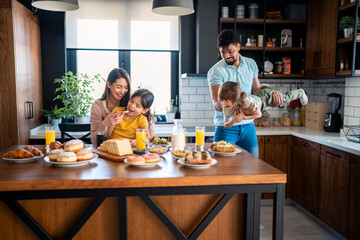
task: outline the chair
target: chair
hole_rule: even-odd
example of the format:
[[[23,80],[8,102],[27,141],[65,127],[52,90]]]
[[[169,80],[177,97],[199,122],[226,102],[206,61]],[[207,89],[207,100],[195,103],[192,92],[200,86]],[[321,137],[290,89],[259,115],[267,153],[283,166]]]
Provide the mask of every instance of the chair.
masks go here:
[[[61,141],[64,142],[65,142],[65,136],[69,137],[71,139],[79,139],[87,143],[91,144],[91,140],[89,136],[90,136],[91,132],[91,125],[89,124],[76,124],[71,123],[67,124],[59,124],[59,128],[61,132]],[[68,133],[71,132],[87,132],[86,134],[80,137],[76,137]]]

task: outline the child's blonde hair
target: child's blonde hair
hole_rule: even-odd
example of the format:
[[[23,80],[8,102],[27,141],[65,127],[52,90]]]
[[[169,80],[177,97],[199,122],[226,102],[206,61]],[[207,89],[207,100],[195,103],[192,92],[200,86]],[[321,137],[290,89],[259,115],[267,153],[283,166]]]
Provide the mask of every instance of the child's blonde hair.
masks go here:
[[[229,81],[222,84],[219,89],[219,93],[218,95],[219,101],[229,100],[235,103],[238,102],[242,103],[244,99],[245,99],[247,95],[246,92],[242,91],[241,90],[239,83]]]

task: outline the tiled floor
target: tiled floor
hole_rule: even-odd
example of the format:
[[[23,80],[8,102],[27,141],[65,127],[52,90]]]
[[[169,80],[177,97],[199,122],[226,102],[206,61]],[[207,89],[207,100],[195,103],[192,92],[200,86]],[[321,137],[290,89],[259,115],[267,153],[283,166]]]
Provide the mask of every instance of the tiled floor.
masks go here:
[[[292,205],[285,205],[284,216],[284,239],[287,240],[337,240],[335,236],[329,232],[316,222]],[[260,232],[260,239],[263,240],[272,239],[272,206],[261,206],[261,224],[265,226]]]

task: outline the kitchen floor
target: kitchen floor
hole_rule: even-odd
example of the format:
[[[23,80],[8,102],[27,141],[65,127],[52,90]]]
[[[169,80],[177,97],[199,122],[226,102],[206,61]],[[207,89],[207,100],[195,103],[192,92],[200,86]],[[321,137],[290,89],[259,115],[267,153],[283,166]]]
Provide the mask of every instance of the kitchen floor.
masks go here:
[[[338,240],[335,236],[329,232],[316,222],[302,212],[293,205],[285,205],[284,214],[284,239],[295,240]],[[260,223],[265,226],[260,232],[260,239],[263,240],[272,239],[272,206],[261,206],[261,218]]]

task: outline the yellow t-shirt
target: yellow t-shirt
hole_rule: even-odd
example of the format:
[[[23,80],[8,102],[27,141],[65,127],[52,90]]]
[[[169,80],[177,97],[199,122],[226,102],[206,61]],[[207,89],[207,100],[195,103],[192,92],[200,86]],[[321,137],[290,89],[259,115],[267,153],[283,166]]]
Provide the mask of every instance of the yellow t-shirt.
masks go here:
[[[110,139],[118,138],[122,138],[135,139],[136,137],[136,129],[139,128],[145,128],[148,126],[148,122],[146,117],[144,115],[140,114],[139,116],[132,120],[128,120],[122,119],[120,123],[116,124],[110,137]],[[112,112],[119,111],[123,111],[126,109],[123,107],[115,107]]]

